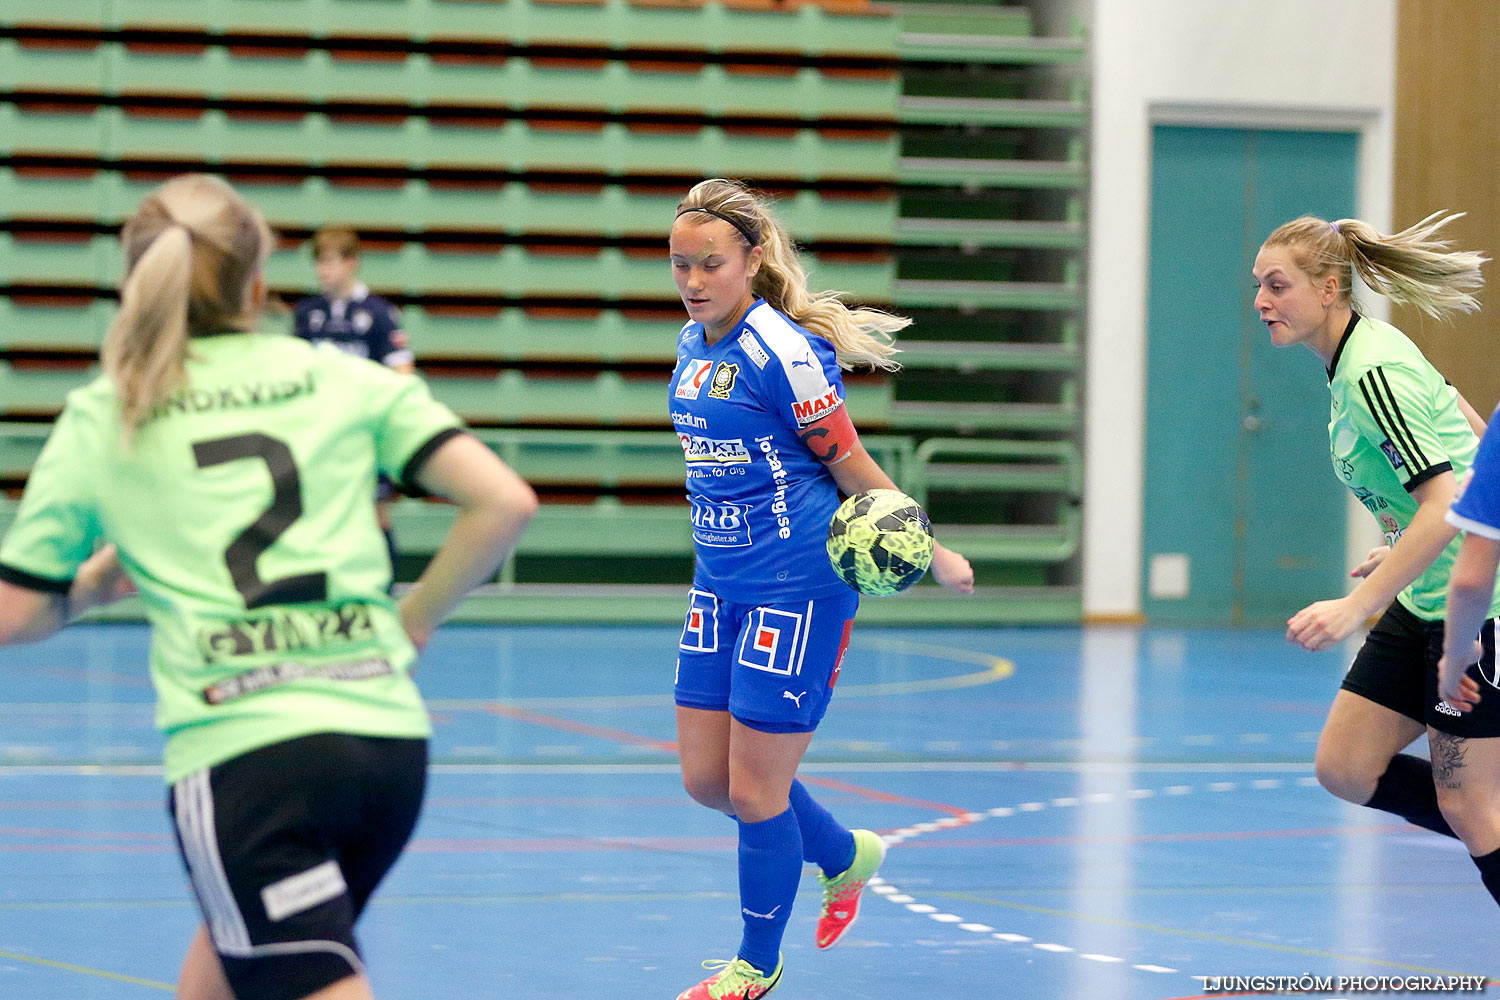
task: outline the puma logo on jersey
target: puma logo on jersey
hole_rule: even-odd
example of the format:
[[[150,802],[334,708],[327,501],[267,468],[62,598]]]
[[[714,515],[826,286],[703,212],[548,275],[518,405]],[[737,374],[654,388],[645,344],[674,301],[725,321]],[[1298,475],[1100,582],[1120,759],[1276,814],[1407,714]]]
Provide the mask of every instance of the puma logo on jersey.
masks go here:
[[[796,706],[800,709],[800,698],[804,696],[808,692],[804,691],[794,696],[789,690],[783,690],[783,697],[793,701]]]
[[[805,354],[803,359],[795,360],[791,363],[791,367],[805,366],[810,368],[813,367],[813,362],[811,353]]]

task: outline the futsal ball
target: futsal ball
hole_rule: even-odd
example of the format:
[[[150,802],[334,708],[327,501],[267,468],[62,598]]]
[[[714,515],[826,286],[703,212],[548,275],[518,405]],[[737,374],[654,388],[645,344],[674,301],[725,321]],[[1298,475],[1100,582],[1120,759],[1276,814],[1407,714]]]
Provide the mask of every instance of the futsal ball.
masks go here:
[[[916,501],[898,490],[876,489],[850,496],[840,505],[830,522],[826,546],[833,568],[846,584],[866,595],[888,595],[900,592],[918,581],[929,567],[934,549],[934,540],[927,514]]]

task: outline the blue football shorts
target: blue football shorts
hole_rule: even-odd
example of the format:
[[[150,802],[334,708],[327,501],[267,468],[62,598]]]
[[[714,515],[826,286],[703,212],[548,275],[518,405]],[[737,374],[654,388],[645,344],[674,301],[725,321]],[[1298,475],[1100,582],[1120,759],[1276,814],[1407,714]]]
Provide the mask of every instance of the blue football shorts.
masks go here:
[[[679,650],[673,693],[677,706],[726,712],[751,728],[770,733],[814,731],[826,712],[843,661],[858,604],[858,594],[852,591],[796,601],[760,605],[726,602],[708,590],[694,588],[690,593],[689,606]]]

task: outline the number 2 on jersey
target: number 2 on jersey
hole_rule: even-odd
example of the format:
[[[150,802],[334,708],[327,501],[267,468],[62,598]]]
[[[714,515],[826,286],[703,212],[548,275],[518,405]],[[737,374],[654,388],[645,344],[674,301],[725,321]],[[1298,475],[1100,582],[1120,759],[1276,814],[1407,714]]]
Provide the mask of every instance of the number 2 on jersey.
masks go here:
[[[273,488],[272,502],[259,517],[236,536],[225,550],[224,559],[234,585],[249,609],[277,604],[327,600],[327,574],[322,572],[291,575],[272,580],[261,580],[255,562],[303,512],[299,474],[291,450],[284,441],[261,433],[247,433],[193,443],[193,451],[198,468],[206,468],[244,459],[257,459],[264,462],[270,474]]]

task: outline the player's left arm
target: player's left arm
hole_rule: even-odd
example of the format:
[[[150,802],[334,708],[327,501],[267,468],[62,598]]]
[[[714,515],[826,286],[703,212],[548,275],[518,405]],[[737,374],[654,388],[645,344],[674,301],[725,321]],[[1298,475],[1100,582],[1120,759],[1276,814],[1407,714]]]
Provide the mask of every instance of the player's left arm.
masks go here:
[[[827,468],[841,491],[847,496],[873,489],[899,489],[863,446],[848,414],[846,405],[840,405],[834,411],[797,432],[804,444]],[[971,565],[962,555],[935,542],[931,570],[933,577],[939,584],[964,593],[973,593],[974,575]]]
[[[1464,536],[1451,573],[1445,605],[1443,654],[1439,664],[1439,696],[1451,706],[1465,712],[1470,711],[1479,700],[1480,687],[1464,672],[1482,656],[1482,647],[1477,637],[1493,602],[1497,569],[1500,569],[1500,540],[1471,531]]]

